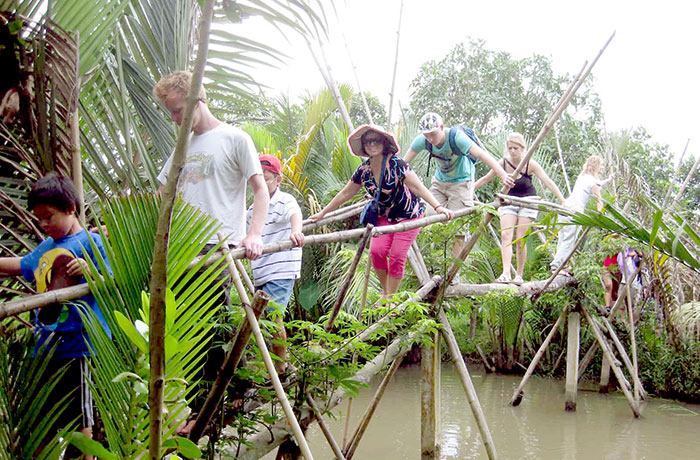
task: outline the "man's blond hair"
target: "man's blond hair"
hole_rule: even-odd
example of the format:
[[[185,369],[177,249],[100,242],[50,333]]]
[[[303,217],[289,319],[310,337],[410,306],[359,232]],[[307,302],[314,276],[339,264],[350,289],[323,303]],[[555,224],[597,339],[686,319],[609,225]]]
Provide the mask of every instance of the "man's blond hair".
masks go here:
[[[186,98],[191,87],[192,77],[192,73],[188,71],[176,71],[161,78],[153,89],[153,95],[162,102],[166,99],[168,95],[174,92],[178,92]],[[198,98],[202,100],[206,100],[206,93],[202,84],[199,91]]]

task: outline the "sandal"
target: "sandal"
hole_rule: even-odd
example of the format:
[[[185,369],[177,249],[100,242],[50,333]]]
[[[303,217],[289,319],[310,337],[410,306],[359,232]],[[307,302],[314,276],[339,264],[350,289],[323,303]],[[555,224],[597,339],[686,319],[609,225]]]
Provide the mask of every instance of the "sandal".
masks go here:
[[[501,283],[506,284],[511,282],[510,276],[506,275],[508,274],[503,273],[494,281],[497,283]]]
[[[512,283],[518,285],[519,285],[525,282],[524,281],[522,277],[518,275],[516,275],[514,279],[513,277]]]

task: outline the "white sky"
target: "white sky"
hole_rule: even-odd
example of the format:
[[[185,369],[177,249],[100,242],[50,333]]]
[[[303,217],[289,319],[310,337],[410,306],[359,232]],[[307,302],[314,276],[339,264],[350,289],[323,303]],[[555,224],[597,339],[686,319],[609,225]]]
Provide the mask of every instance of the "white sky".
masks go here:
[[[519,1],[505,0],[404,0],[396,84],[396,96],[405,108],[409,102],[409,85],[423,63],[429,60],[441,60],[458,42],[468,42],[468,37],[486,40],[486,49],[509,52],[517,59],[540,53],[551,58],[555,72],[576,74],[585,61],[593,59],[608,37],[616,30],[616,36],[593,70],[595,90],[600,94],[608,131],[644,126],[657,142],[668,144],[678,157],[690,137],[689,154],[697,156],[700,151],[700,139],[693,134],[700,124],[700,80],[700,2],[689,0],[641,1],[593,0],[584,1],[548,0]],[[329,9],[330,34],[325,50],[336,80],[356,86],[341,31],[345,33],[362,88],[388,104],[394,61],[400,0],[335,0],[339,18]],[[235,26],[234,31],[275,46],[291,58],[278,69],[259,69],[252,72],[257,80],[271,87],[269,94],[288,93],[293,99],[307,90],[314,92],[323,87],[324,83],[304,41],[290,36],[291,43],[262,21],[254,19]],[[395,106],[392,117],[395,122],[400,112]]]

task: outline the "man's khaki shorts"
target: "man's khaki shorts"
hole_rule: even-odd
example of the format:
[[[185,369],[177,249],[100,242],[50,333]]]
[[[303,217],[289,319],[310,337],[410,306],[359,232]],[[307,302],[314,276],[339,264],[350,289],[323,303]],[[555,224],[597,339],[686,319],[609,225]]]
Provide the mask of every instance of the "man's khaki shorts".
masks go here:
[[[438,180],[433,177],[431,185],[429,189],[440,204],[453,211],[459,210],[464,208],[473,206],[474,189],[473,188],[473,181],[470,180],[461,182],[443,182]],[[435,212],[430,205],[426,205],[426,215],[434,215]]]

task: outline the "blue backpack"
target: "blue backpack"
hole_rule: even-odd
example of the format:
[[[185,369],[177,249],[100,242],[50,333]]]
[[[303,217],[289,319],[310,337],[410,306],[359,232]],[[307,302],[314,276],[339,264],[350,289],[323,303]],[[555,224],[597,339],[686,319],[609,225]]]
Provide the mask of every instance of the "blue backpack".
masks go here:
[[[463,132],[477,145],[482,148],[484,147],[475,132],[471,127],[458,125],[449,128],[448,134],[447,138],[452,152],[464,156],[468,156],[472,163],[476,163],[478,160],[467,152],[462,152],[456,144],[455,138],[458,131],[459,130]],[[444,161],[449,161],[449,158],[445,158],[439,155],[435,155],[433,152],[433,145],[425,138],[425,148],[429,153],[428,175],[430,175],[430,170],[432,159],[434,157]]]

